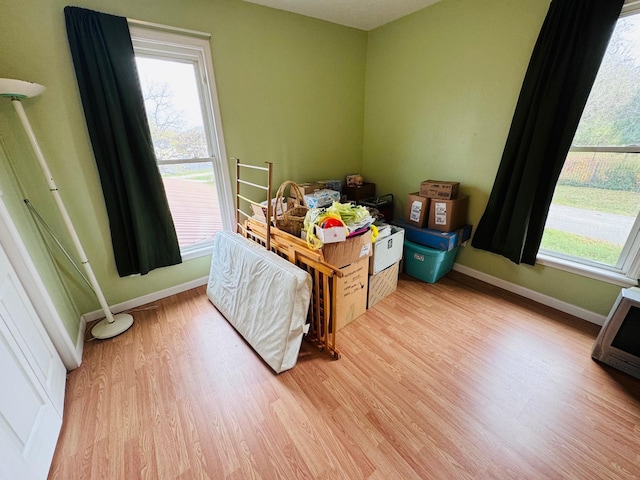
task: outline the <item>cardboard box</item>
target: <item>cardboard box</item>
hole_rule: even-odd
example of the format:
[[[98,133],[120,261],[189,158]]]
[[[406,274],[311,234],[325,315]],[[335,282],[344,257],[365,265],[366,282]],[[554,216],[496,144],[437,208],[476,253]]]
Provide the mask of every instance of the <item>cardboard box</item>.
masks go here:
[[[267,210],[267,204],[266,200],[261,202],[261,206],[251,204],[252,209],[254,213],[253,217],[257,220],[264,222],[266,222]],[[283,197],[282,210],[278,209],[278,215],[290,208],[290,204],[291,200]],[[276,210],[275,203],[276,199],[274,197],[271,201],[272,207],[272,215],[274,215]]]
[[[452,232],[443,232],[426,228],[420,228],[407,224],[404,220],[400,219],[391,223],[405,230],[405,239],[418,244],[445,251],[450,251],[460,244],[459,237],[459,230]]]
[[[368,297],[367,302],[367,310],[392,293],[397,289],[397,285],[399,272],[399,261],[384,270],[374,275],[369,275]]]
[[[426,180],[421,182],[419,195],[429,198],[448,199],[452,199],[457,198],[459,189],[459,182],[452,182],[432,180]]]
[[[391,234],[382,238],[378,237],[373,244],[373,250],[372,255],[369,260],[369,274],[374,275],[386,269],[395,263],[399,261],[402,257],[404,237],[404,229],[395,226],[391,226]]]
[[[318,225],[315,225],[315,234],[322,243],[326,244],[340,242],[346,241],[347,228],[343,226],[334,227],[328,228],[322,228]]]
[[[309,182],[305,183],[297,184],[303,195],[307,195],[319,190],[326,188],[324,185],[318,182]],[[297,198],[297,193],[295,189],[290,189],[290,196],[293,198]]]
[[[405,221],[410,224],[419,227],[425,226],[427,222],[429,214],[429,207],[430,199],[418,195],[418,191],[408,195],[406,208]]]
[[[428,228],[445,232],[451,232],[463,227],[467,224],[468,202],[468,196],[463,196],[458,198],[449,200],[436,199],[432,199],[429,212]]]
[[[366,312],[368,279],[368,259],[364,259],[341,269],[343,276],[337,280],[336,295],[336,331],[341,329]]]
[[[307,207],[312,208],[322,207],[329,206],[335,201],[339,202],[341,198],[340,192],[335,191],[327,189],[321,189],[312,193],[304,195],[304,200]]]
[[[346,186],[344,192],[348,200],[358,201],[373,197],[375,197],[375,183],[365,182],[360,186]]]
[[[344,242],[332,243],[322,246],[322,250],[325,262],[335,267],[340,268],[358,261],[364,259],[368,261],[368,257],[372,254],[371,232],[367,230],[364,234],[348,238]],[[368,262],[366,268],[368,274]]]

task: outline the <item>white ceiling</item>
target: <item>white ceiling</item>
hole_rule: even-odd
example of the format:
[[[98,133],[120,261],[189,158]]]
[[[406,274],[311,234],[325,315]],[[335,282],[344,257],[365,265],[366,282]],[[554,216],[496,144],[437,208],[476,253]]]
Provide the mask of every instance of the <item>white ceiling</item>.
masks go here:
[[[441,0],[244,0],[246,1],[319,19],[346,26],[368,31],[407,15],[415,12],[435,3]]]

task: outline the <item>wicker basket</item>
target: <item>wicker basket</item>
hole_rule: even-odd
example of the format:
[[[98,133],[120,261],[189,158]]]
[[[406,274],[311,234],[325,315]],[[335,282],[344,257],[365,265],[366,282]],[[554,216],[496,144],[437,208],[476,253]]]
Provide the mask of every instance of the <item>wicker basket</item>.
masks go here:
[[[275,200],[274,211],[275,226],[280,229],[297,237],[300,237],[304,221],[308,208],[305,203],[303,193],[295,182],[287,180],[281,184],[277,192]],[[290,195],[292,188],[296,192],[294,204],[284,211],[285,205],[283,205],[284,191],[289,186]],[[284,212],[279,214],[276,212]]]

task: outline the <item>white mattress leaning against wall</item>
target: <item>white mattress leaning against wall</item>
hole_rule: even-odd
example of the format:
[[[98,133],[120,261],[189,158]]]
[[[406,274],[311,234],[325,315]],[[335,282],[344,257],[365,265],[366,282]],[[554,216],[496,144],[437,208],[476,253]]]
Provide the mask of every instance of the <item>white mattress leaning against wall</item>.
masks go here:
[[[215,235],[211,268],[207,290],[208,298],[229,322],[276,373],[291,369],[296,363],[305,329],[312,287],[312,279],[308,273],[275,254],[235,233],[220,231]]]

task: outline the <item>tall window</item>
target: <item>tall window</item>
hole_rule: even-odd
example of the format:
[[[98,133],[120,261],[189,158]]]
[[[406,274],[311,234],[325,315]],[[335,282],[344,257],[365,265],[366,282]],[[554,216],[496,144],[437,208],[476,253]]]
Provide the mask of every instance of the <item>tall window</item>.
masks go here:
[[[159,169],[162,175],[183,258],[188,258],[207,253],[215,232],[231,225],[232,211],[228,170],[220,126],[208,39],[138,27],[130,27],[139,76]]]
[[[640,250],[640,117],[640,15],[621,16],[618,22],[580,122],[555,191],[541,246],[541,253],[601,270],[619,273],[634,279],[640,274],[639,254]]]

